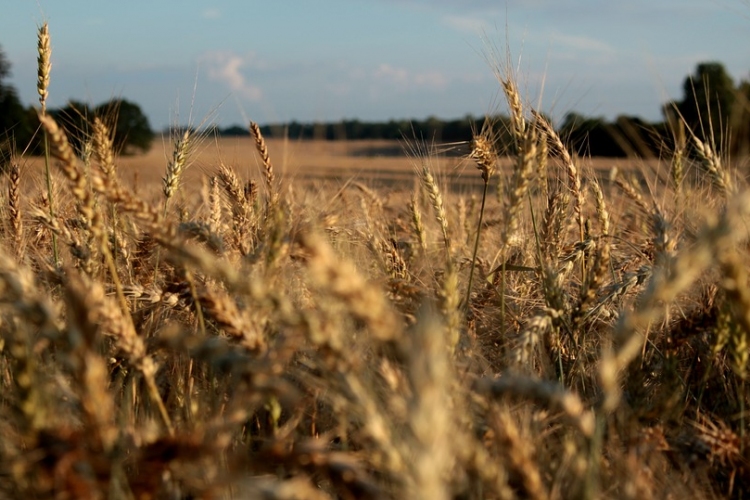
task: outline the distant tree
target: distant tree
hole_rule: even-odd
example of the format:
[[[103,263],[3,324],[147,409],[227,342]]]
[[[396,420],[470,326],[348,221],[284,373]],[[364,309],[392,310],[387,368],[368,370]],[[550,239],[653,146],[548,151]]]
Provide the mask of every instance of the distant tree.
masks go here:
[[[86,104],[78,101],[70,100],[64,108],[53,109],[48,112],[65,131],[69,141],[75,150],[80,154],[84,144],[91,136],[91,125],[94,115],[93,110]]]
[[[234,125],[220,130],[220,135],[230,137],[242,136],[246,136],[250,134],[248,127],[243,127],[238,125]]]
[[[620,139],[611,126],[603,117],[588,117],[572,112],[566,115],[560,128],[560,136],[568,142],[570,148],[577,154],[584,156],[624,157],[626,153],[623,149],[622,144],[618,143]]]
[[[732,78],[720,62],[705,62],[697,65],[695,73],[686,77],[683,83],[683,97],[681,101],[673,101],[664,106],[663,112],[668,122],[674,122],[673,114],[679,113],[696,136],[704,140],[709,140],[719,149],[726,145],[727,134],[737,97],[737,92]]]
[[[107,123],[114,129],[114,146],[118,152],[125,154],[136,152],[146,152],[150,148],[155,135],[146,116],[138,105],[125,99],[115,99],[95,107],[94,113]]]
[[[6,80],[11,76],[11,66],[4,53],[0,47],[0,163],[2,163],[2,158],[6,157],[13,148],[22,150],[29,142],[33,134],[33,126],[27,111],[21,103],[16,91]]]

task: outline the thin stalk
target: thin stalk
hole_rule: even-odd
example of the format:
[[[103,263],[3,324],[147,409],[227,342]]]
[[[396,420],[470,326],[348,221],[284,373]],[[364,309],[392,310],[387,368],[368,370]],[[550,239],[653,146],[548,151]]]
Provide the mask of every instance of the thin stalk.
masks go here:
[[[49,212],[51,220],[54,220],[55,216],[54,210],[52,188],[52,184],[50,168],[50,162],[49,139],[46,130],[43,131],[44,137],[45,165],[45,173],[49,207]],[[55,266],[59,266],[60,263],[58,251],[56,234],[52,231],[52,238],[53,254]]]
[[[741,448],[740,450],[743,454],[745,445],[745,378],[743,377],[741,381],[740,392],[740,438]]]
[[[484,182],[483,193],[482,198],[476,235],[472,258],[468,283],[466,299],[466,310],[468,311],[470,307],[471,293],[476,261],[480,239],[482,225],[486,199],[488,189],[489,179],[485,177]]]
[[[505,247],[503,247],[502,252],[502,257],[501,272],[502,282],[500,298],[500,333],[503,337],[505,334],[505,305],[506,283],[506,254]]]
[[[543,260],[541,245],[537,223],[536,222],[531,193],[530,190],[527,195],[529,201],[529,205],[530,213],[535,240],[536,247],[538,256],[539,268],[543,269],[544,264],[542,258]]]
[[[202,336],[205,337],[206,333],[205,322],[201,304],[200,303],[194,279],[191,272],[186,270],[186,280],[189,286],[191,295],[193,299],[196,309],[196,314],[200,330]]]
[[[153,281],[154,285],[156,284],[158,276],[160,260],[161,247],[159,246],[156,250]],[[163,218],[165,221],[168,213],[168,204],[169,198],[167,198],[164,203]]]

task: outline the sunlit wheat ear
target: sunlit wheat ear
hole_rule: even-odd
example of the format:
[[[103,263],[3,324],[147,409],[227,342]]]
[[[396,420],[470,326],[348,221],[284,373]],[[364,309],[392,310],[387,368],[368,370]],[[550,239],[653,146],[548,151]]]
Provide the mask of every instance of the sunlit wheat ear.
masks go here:
[[[546,208],[544,213],[541,238],[543,255],[547,260],[547,264],[556,263],[560,256],[561,251],[561,247],[564,237],[565,220],[569,202],[569,196],[557,188],[548,195]]]
[[[250,125],[250,129],[255,139],[256,147],[262,161],[264,169],[264,173],[269,200],[270,204],[275,204],[278,200],[279,194],[273,167],[265,140],[257,123],[251,121]]]
[[[583,241],[584,237],[584,227],[583,208],[585,200],[581,185],[581,178],[579,169],[576,165],[568,149],[563,143],[559,135],[545,117],[536,111],[532,111],[533,116],[536,123],[545,134],[552,144],[556,153],[560,155],[563,164],[567,173],[569,189],[571,190],[574,200],[574,211],[578,222],[580,233],[580,240]]]
[[[232,237],[233,243],[239,252],[244,255],[248,254],[252,249],[254,245],[250,238],[251,227],[253,222],[252,204],[248,196],[254,190],[251,186],[249,190],[245,191],[233,168],[222,164],[219,169],[218,178],[228,198],[232,213],[233,228]]]
[[[530,128],[526,133],[520,148],[521,152],[516,159],[516,163],[512,180],[510,196],[505,208],[505,214],[503,231],[501,235],[501,242],[503,247],[507,246],[519,228],[519,221],[521,205],[528,191],[531,179],[533,175],[537,154],[536,150],[537,144],[535,128]]]
[[[51,65],[51,48],[48,24],[46,22],[38,29],[38,73],[37,88],[42,115],[46,113],[46,104],[48,96],[48,89],[50,81]]]
[[[519,147],[522,145],[526,132],[527,123],[524,117],[520,94],[515,81],[512,76],[505,78],[501,78],[500,82],[507,100],[510,111],[512,125],[511,130],[516,143]]]
[[[210,210],[209,217],[209,225],[212,232],[221,235],[223,234],[222,209],[222,202],[219,189],[219,181],[217,176],[211,176],[209,182],[209,206]]]
[[[736,191],[734,185],[730,176],[722,163],[721,159],[710,143],[706,141],[701,141],[696,135],[691,132],[691,138],[697,152],[701,160],[701,163],[707,172],[714,186],[725,196],[732,194]]]
[[[601,227],[601,233],[596,242],[597,252],[591,272],[587,277],[587,281],[582,288],[578,303],[574,308],[570,318],[575,339],[578,339],[578,330],[587,314],[594,306],[598,292],[605,281],[610,265],[610,253],[611,249],[609,241],[610,218],[599,182],[593,179],[591,186],[595,196],[597,216]]]
[[[93,131],[94,153],[96,159],[101,169],[105,176],[110,177],[115,175],[115,169],[113,141],[110,130],[107,126],[99,117],[95,117]]]
[[[51,68],[51,46],[48,25],[46,22],[38,29],[38,72],[37,89],[41,108],[40,115],[46,115],[46,106]],[[50,169],[49,142],[46,130],[44,133],[44,154],[45,174],[49,214],[51,218],[55,218],[55,201],[53,197],[52,180]],[[53,232],[52,237],[53,259],[56,266],[60,262],[57,244],[56,236]]]
[[[60,168],[71,184],[73,194],[78,201],[77,208],[82,217],[85,229],[98,241],[102,236],[103,232],[101,215],[97,209],[95,201],[86,178],[78,167],[76,158],[64,132],[50,116],[40,114],[39,119],[50,140],[55,156],[60,160],[59,164]],[[96,251],[95,247],[91,247],[91,251]]]
[[[598,217],[601,228],[601,234],[605,237],[609,236],[610,230],[610,214],[609,214],[601,187],[599,183],[596,179],[592,179],[591,188],[595,196],[597,217]]]
[[[469,157],[474,160],[478,169],[480,170],[483,179],[486,183],[496,170],[497,158],[497,154],[493,139],[487,134],[480,134],[474,137],[472,144],[472,149]]]
[[[472,143],[472,150],[469,157],[475,161],[483,179],[483,189],[481,205],[477,224],[475,241],[472,256],[466,296],[466,308],[470,307],[472,287],[477,255],[479,247],[482,226],[489,183],[489,181],[496,168],[497,156],[494,143],[494,139],[489,131],[491,130],[491,124],[486,119],[482,132],[475,136]]]
[[[450,259],[451,243],[446,210],[444,205],[442,193],[432,172],[427,164],[423,163],[419,173],[420,179],[427,193],[434,211],[436,219],[440,227],[443,238],[444,244],[448,257]]]
[[[193,138],[189,129],[186,129],[182,135],[177,137],[174,146],[172,159],[168,163],[165,176],[163,180],[163,192],[165,196],[164,209],[166,215],[169,200],[173,197],[180,185],[182,175],[187,165],[187,161]]]

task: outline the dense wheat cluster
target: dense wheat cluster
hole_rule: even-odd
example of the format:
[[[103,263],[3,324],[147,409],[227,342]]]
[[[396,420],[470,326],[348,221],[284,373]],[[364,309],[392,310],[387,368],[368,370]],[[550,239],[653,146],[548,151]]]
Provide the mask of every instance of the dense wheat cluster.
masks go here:
[[[604,173],[573,153],[546,119],[525,103],[512,78],[499,71],[500,87],[508,99],[514,143],[509,149],[481,127],[466,159],[483,190],[455,190],[433,166],[430,144],[411,143],[415,185],[383,192],[355,179],[332,183],[286,179],[272,168],[273,155],[256,124],[249,124],[258,150],[259,178],[246,178],[230,163],[212,166],[199,190],[180,182],[200,132],[177,133],[161,185],[134,187],[120,177],[107,117],[93,118],[85,151],[73,151],[62,128],[41,108],[40,119],[51,156],[49,177],[30,179],[22,155],[11,159],[7,168],[0,259],[0,494],[8,498],[313,498],[740,498],[750,493],[746,380],[750,355],[750,288],[747,277],[750,194],[734,163],[717,155],[715,145],[678,128],[659,161]],[[40,97],[47,97],[49,33],[40,29]]]

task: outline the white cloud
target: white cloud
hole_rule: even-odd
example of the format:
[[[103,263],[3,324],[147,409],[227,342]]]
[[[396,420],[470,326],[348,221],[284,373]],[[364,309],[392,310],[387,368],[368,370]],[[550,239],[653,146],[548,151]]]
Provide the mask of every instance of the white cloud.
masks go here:
[[[443,89],[448,85],[449,81],[447,77],[442,73],[438,71],[412,72],[404,68],[396,67],[386,63],[381,63],[373,73],[374,80],[394,85],[404,89],[422,88]]]
[[[590,37],[578,35],[570,35],[559,33],[552,33],[549,37],[551,43],[558,47],[566,49],[571,49],[580,52],[594,52],[602,54],[613,54],[616,52],[614,48],[605,42]]]
[[[252,101],[259,101],[262,97],[262,90],[258,87],[250,84],[242,70],[246,67],[254,65],[256,59],[254,54],[242,55],[227,51],[221,51],[219,52],[211,52],[203,54],[199,59],[201,63],[207,66],[207,74],[210,79],[224,84],[240,97]]]
[[[220,10],[215,8],[207,8],[202,12],[201,16],[206,19],[217,19],[221,18],[222,14]]]
[[[442,17],[442,23],[454,30],[474,35],[480,35],[490,30],[491,26],[487,21],[487,17],[460,15],[447,15]]]

